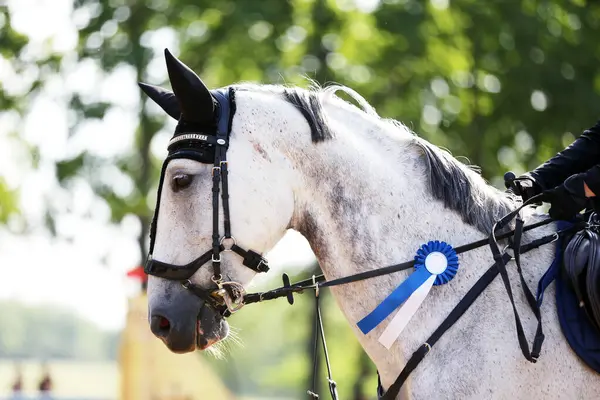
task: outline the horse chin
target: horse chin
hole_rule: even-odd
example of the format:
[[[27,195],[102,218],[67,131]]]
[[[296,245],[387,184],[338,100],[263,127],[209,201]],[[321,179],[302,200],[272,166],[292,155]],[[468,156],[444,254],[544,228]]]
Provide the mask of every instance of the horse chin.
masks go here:
[[[226,339],[229,333],[229,325],[225,319],[221,315],[210,308],[205,306],[201,312],[200,317],[197,321],[196,328],[196,345],[197,349],[203,351],[208,349],[212,346],[225,339]]]

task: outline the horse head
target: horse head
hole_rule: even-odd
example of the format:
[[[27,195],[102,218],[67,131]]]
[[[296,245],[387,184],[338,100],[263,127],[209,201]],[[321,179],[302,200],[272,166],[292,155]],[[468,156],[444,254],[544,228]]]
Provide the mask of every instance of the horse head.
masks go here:
[[[166,50],[165,55],[172,91],[151,85],[139,84],[145,93],[178,122],[168,148],[169,153],[162,167],[156,208],[151,230],[150,256],[145,271],[150,275],[148,284],[149,320],[152,332],[173,352],[187,352],[207,348],[226,337],[229,329],[224,317],[241,306],[245,288],[256,274],[268,271],[268,265],[262,254],[269,250],[284,234],[292,219],[294,207],[293,184],[282,157],[273,151],[273,143],[258,143],[255,132],[282,129],[277,123],[269,123],[269,106],[261,107],[255,102],[244,102],[255,105],[250,107],[236,107],[236,93],[233,87],[210,90],[194,72]]]

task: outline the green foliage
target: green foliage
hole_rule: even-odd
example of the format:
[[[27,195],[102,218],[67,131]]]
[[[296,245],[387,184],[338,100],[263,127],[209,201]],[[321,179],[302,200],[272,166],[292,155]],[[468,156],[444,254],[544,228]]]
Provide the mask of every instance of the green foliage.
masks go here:
[[[0,303],[2,319],[0,326],[0,358],[68,359],[91,360],[116,360],[118,345],[118,334],[105,332],[83,319],[60,309],[48,306],[40,307],[29,307],[16,302],[4,301]]]
[[[10,59],[19,54],[28,41],[26,37],[12,29],[10,21],[10,16],[6,9],[0,7],[0,58]],[[15,189],[9,188],[0,171],[0,224],[5,224],[8,220],[10,216],[16,214],[18,211],[17,201],[18,193]],[[16,108],[19,103],[17,98],[12,94],[7,92],[0,81],[0,113],[5,110]]]
[[[86,153],[82,153],[71,159],[60,161],[56,163],[56,174],[59,182],[63,182],[77,175],[80,171],[84,164],[84,161],[86,157]]]
[[[111,105],[105,102],[95,102],[90,104],[86,103],[82,100],[78,94],[74,94],[71,100],[70,104],[70,108],[76,111],[78,120],[98,119],[102,119],[107,111]]]
[[[13,28],[11,16],[7,6],[0,5],[0,69],[10,77],[21,80],[16,88],[7,89],[6,84],[0,81],[0,114],[7,112],[15,114],[22,118],[27,111],[29,103],[33,101],[39,93],[44,81],[58,70],[62,57],[47,50],[44,54],[28,54],[29,38]],[[10,217],[19,215],[19,206],[18,202],[19,188],[8,186],[1,170],[0,173],[0,224],[5,224],[9,221]],[[12,134],[6,127],[0,125],[0,135],[5,138]],[[35,149],[29,148],[32,155],[32,162],[34,169],[36,166]],[[27,148],[27,143],[21,140],[19,144]],[[14,228],[9,225],[10,229]]]
[[[560,139],[565,132],[579,133],[597,120],[597,90],[594,86],[596,71],[588,66],[598,63],[598,54],[593,32],[597,31],[597,23],[590,18],[600,12],[600,8],[592,4],[583,8],[568,2],[564,3],[518,1],[483,3],[468,1],[454,1],[449,8],[441,10],[429,5],[416,13],[423,19],[418,28],[413,30],[419,48],[424,50],[419,68],[410,70],[410,78],[395,101],[399,105],[406,99],[420,99],[413,110],[400,107],[384,108],[386,114],[408,121],[420,121],[414,128],[435,143],[446,146],[456,154],[466,155],[475,163],[482,166],[484,177],[498,176],[508,168],[531,169],[564,146]],[[402,15],[406,18],[415,10],[413,1],[395,5],[385,4],[375,13],[389,22],[379,28],[404,38],[412,34],[400,24],[390,27],[392,18]],[[430,107],[433,123],[426,118],[425,105]],[[388,49],[399,60],[406,56]],[[395,71],[382,78],[394,80]],[[408,50],[411,56],[418,52]]]
[[[8,188],[4,179],[0,175],[0,224],[4,224],[8,221],[9,217],[18,213],[19,211],[17,205],[17,192]]]

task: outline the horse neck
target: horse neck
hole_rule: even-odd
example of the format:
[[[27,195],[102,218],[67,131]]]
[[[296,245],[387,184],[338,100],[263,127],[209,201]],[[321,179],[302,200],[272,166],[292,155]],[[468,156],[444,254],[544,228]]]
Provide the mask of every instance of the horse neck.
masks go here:
[[[337,138],[314,145],[299,144],[290,154],[296,153],[294,167],[301,176],[296,192],[296,208],[291,226],[305,236],[312,248],[327,279],[332,279],[413,259],[417,249],[429,240],[442,240],[456,246],[481,239],[487,235],[472,224],[465,222],[459,212],[446,208],[443,202],[435,198],[429,186],[427,164],[423,153],[415,143],[416,138],[407,132],[388,133],[384,126],[357,112],[325,106]],[[366,336],[355,325],[398,286],[409,272],[400,272],[333,288],[332,293],[359,340],[380,371],[384,384],[391,383],[404,363],[405,354],[404,343],[410,350],[415,343],[397,342],[389,352],[375,341],[378,334]],[[474,172],[468,172],[474,184],[484,194],[476,207],[486,208],[489,203],[499,205],[496,218],[501,216],[503,208],[502,202],[492,196],[499,196]],[[413,321],[406,329],[406,337],[422,340],[425,334],[433,329],[433,313],[428,311],[428,317]],[[461,287],[470,287],[483,271],[479,268],[463,268],[458,279]],[[470,264],[487,263],[487,248],[463,256],[462,260]],[[450,304],[455,304],[455,299],[442,299]]]
[[[296,208],[291,226],[305,236],[317,257],[326,276],[334,278],[411,259],[420,245],[432,239],[444,240],[456,246],[465,242],[482,238],[483,233],[473,225],[466,222],[459,213],[449,209],[431,193],[425,157],[416,142],[417,138],[406,131],[385,126],[360,112],[326,103],[326,111],[337,138],[307,147],[302,141],[294,141],[301,156],[291,158],[297,161],[293,167],[300,172],[299,186],[296,190]],[[469,171],[475,184],[486,186],[483,192],[494,193],[476,173]]]

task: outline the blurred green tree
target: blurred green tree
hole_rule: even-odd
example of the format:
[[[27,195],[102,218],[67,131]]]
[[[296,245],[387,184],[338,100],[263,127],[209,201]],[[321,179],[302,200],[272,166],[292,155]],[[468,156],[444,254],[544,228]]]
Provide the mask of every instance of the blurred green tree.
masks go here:
[[[76,0],[74,13],[85,16],[86,23],[80,28],[78,52],[80,64],[91,59],[108,75],[121,66],[131,70],[135,80],[165,85],[166,73],[159,73],[158,82],[154,72],[148,72],[157,63],[164,72],[163,48],[168,46],[202,76],[210,86],[214,87],[241,80],[264,81],[266,70],[276,75],[279,56],[278,39],[289,25],[292,9],[289,3],[275,0],[256,2],[221,1],[217,3],[205,1],[165,0],[148,3],[124,0],[107,1],[89,0]],[[95,173],[96,168],[85,168],[86,165],[113,164],[132,182],[133,191],[124,195],[108,185],[88,175],[96,193],[105,199],[111,208],[113,221],[118,222],[128,215],[137,216],[141,226],[139,238],[140,260],[144,260],[147,253],[147,243],[161,158],[152,157],[151,142],[168,122],[163,113],[149,110],[154,106],[140,91],[134,147],[117,159],[98,159],[82,153],[60,163],[57,170],[59,180],[66,183],[71,177]],[[70,105],[77,112],[79,123],[95,118],[102,118],[115,105],[92,98],[85,99],[75,92]],[[155,43],[171,37],[164,46]]]
[[[491,179],[511,168],[521,171],[531,169],[557,152],[598,119],[599,74],[596,66],[600,56],[595,38],[598,33],[599,6],[593,2],[577,1],[562,2],[516,0],[501,2],[483,3],[469,0],[420,2],[411,0],[391,0],[383,2],[375,13],[378,32],[387,38],[387,45],[370,67],[387,74],[375,74],[375,84],[371,84],[363,91],[384,114],[413,124],[414,129],[439,145],[447,147],[455,154],[469,157],[473,163],[482,167],[484,176]],[[386,85],[390,91],[380,89]]]
[[[7,6],[0,3],[0,117],[7,119],[0,122],[0,135],[12,144],[29,150],[30,157],[29,161],[35,166],[37,150],[24,142],[14,130],[19,124],[27,112],[28,106],[39,92],[42,82],[58,69],[61,57],[49,51],[44,54],[32,54],[31,49],[28,48],[29,40],[27,36],[20,33],[13,28],[11,17]],[[18,197],[18,184],[9,184],[2,171],[0,171],[0,224],[6,224],[11,217],[19,216]],[[8,226],[11,230],[23,224]]]
[[[74,359],[94,361],[107,360],[116,360],[118,345],[118,333],[102,331],[90,322],[79,317],[74,314],[52,306],[26,306],[17,302],[1,301],[0,306],[2,313],[2,324],[0,324],[0,358],[6,359],[15,358],[46,359]]]

